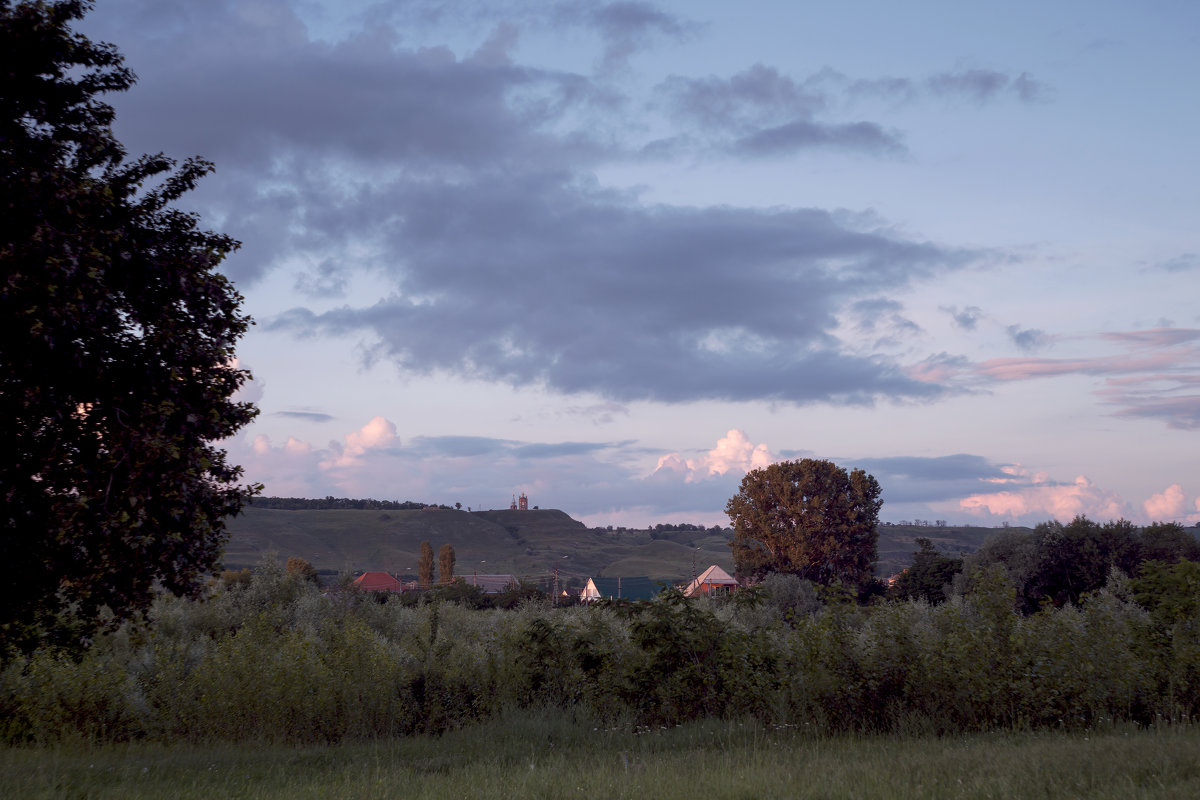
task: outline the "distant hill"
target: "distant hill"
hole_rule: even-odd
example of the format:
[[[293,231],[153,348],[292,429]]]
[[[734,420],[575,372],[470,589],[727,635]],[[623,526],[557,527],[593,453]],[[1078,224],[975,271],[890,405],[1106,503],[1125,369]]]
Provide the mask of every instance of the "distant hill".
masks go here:
[[[435,550],[448,543],[456,550],[456,574],[485,573],[512,573],[525,580],[536,581],[552,575],[557,567],[561,583],[579,586],[590,576],[644,576],[669,581],[685,581],[714,563],[731,572],[734,566],[727,543],[732,533],[710,530],[657,532],[646,530],[613,532],[591,529],[559,510],[498,510],[470,512],[445,508],[370,509],[354,508],[299,509],[263,508],[255,504],[229,522],[230,537],[223,560],[227,569],[251,568],[270,552],[282,559],[292,556],[304,557],[326,576],[345,571],[385,570],[395,574],[416,574],[421,541],[429,541]],[[880,525],[878,575],[892,575],[910,564],[917,536],[929,537],[944,553],[974,552],[996,529],[954,526],[945,528]]]

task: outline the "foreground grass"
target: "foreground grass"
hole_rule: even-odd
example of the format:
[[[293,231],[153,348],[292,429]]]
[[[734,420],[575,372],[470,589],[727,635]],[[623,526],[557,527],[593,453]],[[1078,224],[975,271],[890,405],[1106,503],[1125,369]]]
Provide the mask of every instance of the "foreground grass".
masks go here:
[[[0,784],[4,796],[26,798],[256,798],[518,798],[522,797],[611,798],[949,798],[1200,798],[1200,732],[1190,726],[1144,730],[1116,729],[1084,734],[984,734],[950,737],[814,737],[794,730],[767,731],[755,725],[711,722],[653,732],[600,731],[552,715],[511,717],[449,735],[327,747],[111,745],[0,749]]]

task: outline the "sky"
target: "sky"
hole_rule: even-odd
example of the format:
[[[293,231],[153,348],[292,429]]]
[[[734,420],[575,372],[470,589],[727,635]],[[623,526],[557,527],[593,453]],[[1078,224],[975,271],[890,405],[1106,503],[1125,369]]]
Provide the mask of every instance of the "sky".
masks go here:
[[[118,47],[140,80],[131,91],[106,98],[117,108],[116,134],[131,152],[206,157],[216,168],[181,204],[244,245],[223,264],[256,323],[238,349],[260,417],[224,446],[266,495],[366,497],[505,509],[516,493],[594,525],[727,524],[723,509],[748,470],[782,460],[815,457],[872,473],[884,488],[881,520],[1030,525],[1052,519],[1200,522],[1200,102],[1200,5],[1165,0],[1062,2],[599,2],[288,0],[101,0],[79,30]]]

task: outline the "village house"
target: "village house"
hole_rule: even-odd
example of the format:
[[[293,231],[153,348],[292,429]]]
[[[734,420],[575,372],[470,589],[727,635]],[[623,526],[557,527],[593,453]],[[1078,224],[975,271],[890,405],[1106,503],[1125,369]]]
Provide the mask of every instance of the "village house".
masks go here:
[[[727,593],[740,586],[739,582],[717,565],[712,565],[684,588],[683,594],[688,597],[703,595],[711,595]]]

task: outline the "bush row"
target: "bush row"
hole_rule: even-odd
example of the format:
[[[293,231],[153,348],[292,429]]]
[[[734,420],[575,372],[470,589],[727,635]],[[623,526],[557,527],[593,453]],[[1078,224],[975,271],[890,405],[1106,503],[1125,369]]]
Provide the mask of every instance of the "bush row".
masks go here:
[[[6,741],[112,740],[327,742],[442,731],[491,717],[509,708],[554,708],[607,725],[669,725],[702,718],[750,718],[824,731],[962,731],[1001,728],[1078,727],[1120,721],[1192,718],[1200,708],[1200,627],[1195,616],[1159,616],[1138,605],[1120,580],[1081,603],[1022,616],[1015,612],[1015,592],[1000,570],[976,577],[970,594],[933,607],[920,601],[864,606],[814,603],[811,591],[783,580],[726,601],[690,600],[671,592],[646,605],[556,608],[532,601],[514,610],[475,610],[443,601],[412,607],[350,593],[323,595],[315,586],[268,564],[246,585],[228,586],[203,603],[162,597],[143,624],[125,624],[74,656],[47,649],[7,663],[0,675],[0,733]]]

